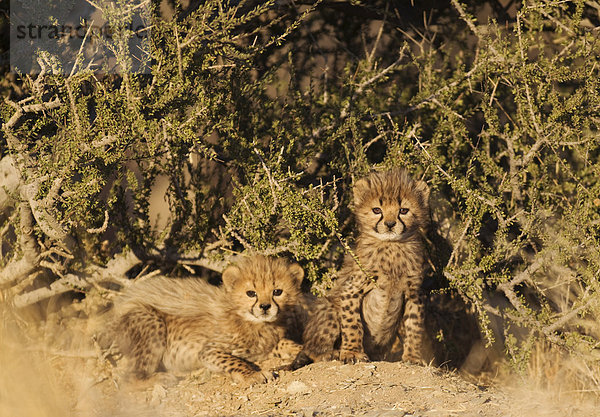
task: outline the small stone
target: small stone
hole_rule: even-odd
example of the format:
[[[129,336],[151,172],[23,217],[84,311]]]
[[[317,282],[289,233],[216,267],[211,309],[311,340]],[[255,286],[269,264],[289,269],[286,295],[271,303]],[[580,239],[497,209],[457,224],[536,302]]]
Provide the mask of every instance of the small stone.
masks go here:
[[[309,387],[307,385],[300,381],[293,381],[288,384],[286,391],[287,393],[292,394],[308,393],[311,391]]]

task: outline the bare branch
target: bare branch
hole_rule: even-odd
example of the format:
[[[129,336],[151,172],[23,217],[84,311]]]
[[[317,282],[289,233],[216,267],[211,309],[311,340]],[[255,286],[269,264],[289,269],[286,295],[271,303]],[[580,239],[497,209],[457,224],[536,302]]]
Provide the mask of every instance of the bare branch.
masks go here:
[[[540,260],[536,260],[531,264],[524,270],[515,276],[511,281],[503,283],[498,285],[498,289],[502,291],[508,299],[515,309],[521,313],[526,313],[526,310],[521,301],[514,290],[515,287],[525,281],[530,280],[532,275],[540,268],[542,267],[542,263]]]
[[[460,3],[456,0],[451,0],[451,2],[454,7],[458,12],[461,18],[467,25],[472,32],[476,35],[478,39],[482,38],[479,28],[477,28]],[[490,51],[492,51],[495,56],[499,57],[503,56],[498,52],[493,45],[487,45]]]
[[[20,202],[20,245],[24,255],[18,260],[9,263],[0,273],[0,286],[10,284],[23,278],[28,275],[36,269],[39,263],[39,248],[33,234],[33,219],[30,207],[26,202]]]
[[[51,297],[57,295],[70,291],[75,290],[83,291],[84,289],[88,288],[90,284],[84,279],[73,274],[69,274],[54,282],[47,287],[43,287],[17,296],[13,299],[14,306],[18,308],[22,308]]]
[[[73,243],[71,238],[64,229],[62,224],[52,215],[49,212],[46,205],[41,201],[35,199],[40,185],[40,180],[35,180],[31,183],[26,185],[21,188],[21,193],[24,199],[28,201],[32,212],[37,224],[46,235],[58,242],[62,242],[69,246]]]
[[[191,265],[198,266],[214,271],[218,272],[222,272],[230,261],[226,258],[225,260],[219,261],[212,260],[205,256],[198,254],[188,253],[181,256],[177,261],[179,263],[183,265]]]
[[[28,260],[24,257],[17,260],[12,261],[3,268],[0,272],[0,286],[8,285],[14,282],[18,281],[22,279],[34,271],[36,267],[36,264],[33,264]]]
[[[385,137],[385,135],[389,132],[384,132],[382,133],[381,133],[374,138],[372,139],[364,145],[363,146],[363,150],[365,151],[372,145],[380,140]]]
[[[2,178],[2,183],[0,187],[0,213],[10,206],[13,199],[10,194],[16,194],[20,183],[19,173],[15,165],[14,159],[9,154],[0,160],[0,178]]]
[[[115,282],[123,285],[127,285],[127,279],[123,277],[127,271],[141,261],[130,251],[125,253],[117,255],[104,267],[94,266],[88,271],[81,276],[73,274],[67,274],[62,278],[54,282],[48,287],[43,287],[15,297],[13,301],[14,306],[18,308],[26,307],[35,303],[66,292],[75,290],[84,291],[92,287],[94,283],[103,282]]]
[[[58,98],[56,98],[49,102],[37,104],[28,105],[21,107],[17,104],[7,99],[4,100],[14,107],[16,106],[17,110],[7,122],[3,124],[3,128],[5,131],[13,128],[21,117],[26,113],[37,112],[58,108],[62,103]]]

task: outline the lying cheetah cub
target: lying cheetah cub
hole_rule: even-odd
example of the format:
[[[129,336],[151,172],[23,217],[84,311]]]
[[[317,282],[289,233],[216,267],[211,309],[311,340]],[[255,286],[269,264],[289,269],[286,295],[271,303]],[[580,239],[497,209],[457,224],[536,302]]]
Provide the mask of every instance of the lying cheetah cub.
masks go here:
[[[354,189],[355,214],[359,230],[355,250],[358,262],[348,253],[335,285],[326,296],[316,301],[303,335],[304,348],[291,366],[296,369],[315,360],[339,359],[348,362],[371,359],[382,360],[389,353],[403,321],[405,333],[402,360],[420,362],[422,337],[424,333],[424,316],[422,299],[420,292],[422,283],[423,249],[421,233],[428,220],[429,190],[425,183],[413,181],[404,170],[395,169],[387,172],[374,173],[356,183]]]
[[[245,258],[224,270],[222,287],[215,287],[198,278],[174,279],[163,277],[152,278],[132,285],[116,303],[118,317],[117,328],[119,344],[123,353],[132,359],[133,371],[138,378],[145,379],[161,368],[174,373],[188,372],[203,367],[212,371],[229,373],[235,381],[245,383],[267,382],[274,374],[260,370],[253,362],[265,359],[270,354],[291,359],[300,351],[300,346],[285,338],[287,314],[295,308],[304,272],[298,264],[288,264],[285,260],[260,256]]]

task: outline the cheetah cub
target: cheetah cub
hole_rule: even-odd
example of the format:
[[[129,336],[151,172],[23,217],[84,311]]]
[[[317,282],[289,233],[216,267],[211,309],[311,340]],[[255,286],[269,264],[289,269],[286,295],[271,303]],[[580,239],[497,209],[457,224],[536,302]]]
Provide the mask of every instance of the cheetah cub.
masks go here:
[[[124,354],[131,359],[134,374],[141,379],[147,378],[160,369],[177,374],[188,372],[203,367],[215,372],[225,372],[230,374],[234,381],[244,383],[265,382],[273,377],[272,373],[261,370],[254,362],[266,359],[270,355],[293,359],[300,350],[300,346],[286,338],[286,324],[297,305],[300,286],[304,273],[298,264],[290,264],[282,259],[254,256],[245,259],[225,270],[222,276],[223,286],[216,287],[198,278],[174,279],[163,277],[152,278],[132,285],[115,304],[118,316],[116,328],[119,345]]]
[[[354,187],[355,214],[359,231],[354,251],[359,261],[347,254],[335,285],[326,296],[316,301],[303,334],[304,347],[291,366],[295,369],[317,360],[338,359],[348,362],[386,359],[403,324],[404,332],[402,361],[420,362],[422,338],[424,333],[424,311],[421,293],[423,274],[424,251],[421,233],[427,224],[429,216],[429,189],[424,182],[412,180],[405,170],[395,169],[387,172],[378,172],[358,181]]]

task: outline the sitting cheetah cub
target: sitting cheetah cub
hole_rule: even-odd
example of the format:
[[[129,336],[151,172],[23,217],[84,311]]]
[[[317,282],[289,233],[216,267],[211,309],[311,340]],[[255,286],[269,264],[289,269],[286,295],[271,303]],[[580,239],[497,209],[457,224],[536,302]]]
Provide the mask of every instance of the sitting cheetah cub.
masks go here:
[[[229,373],[234,381],[244,383],[265,382],[273,377],[272,373],[261,370],[254,362],[266,359],[270,354],[291,359],[300,351],[301,347],[285,337],[287,316],[296,308],[300,285],[304,272],[298,264],[290,264],[285,260],[260,256],[253,256],[245,259],[225,270],[222,276],[223,287],[216,287],[198,278],[173,279],[164,277],[152,278],[132,285],[115,304],[118,316],[116,328],[119,345],[124,354],[132,359],[133,371],[138,378],[145,379],[160,369],[175,373],[187,372],[203,367],[212,371]]]
[[[413,181],[405,170],[396,169],[386,172],[374,173],[356,183],[354,189],[355,214],[359,230],[355,251],[358,261],[348,253],[335,285],[326,296],[315,302],[303,335],[304,348],[291,366],[296,369],[316,360],[338,359],[348,362],[384,359],[390,351],[399,331],[404,323],[403,360],[416,362],[420,361],[422,339],[424,332],[424,309],[421,295],[422,273],[424,257],[421,233],[428,221],[429,190],[426,183]]]

